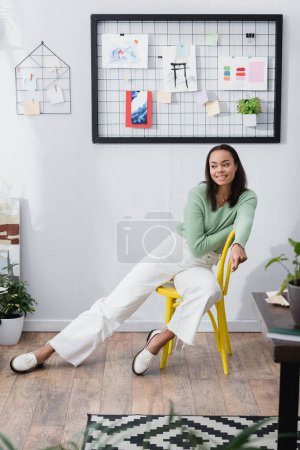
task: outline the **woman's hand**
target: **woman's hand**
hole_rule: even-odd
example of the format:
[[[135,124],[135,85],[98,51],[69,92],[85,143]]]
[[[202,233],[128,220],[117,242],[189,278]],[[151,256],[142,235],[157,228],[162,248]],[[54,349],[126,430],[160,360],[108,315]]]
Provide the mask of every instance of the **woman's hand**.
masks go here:
[[[232,246],[231,252],[229,257],[231,264],[231,272],[232,272],[236,271],[240,263],[242,263],[247,260],[247,256],[244,249],[237,243]]]

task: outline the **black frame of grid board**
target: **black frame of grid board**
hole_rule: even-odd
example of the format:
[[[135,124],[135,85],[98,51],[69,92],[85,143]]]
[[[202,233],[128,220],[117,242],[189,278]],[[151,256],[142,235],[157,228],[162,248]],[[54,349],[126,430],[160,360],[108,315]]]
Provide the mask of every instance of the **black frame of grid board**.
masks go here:
[[[266,14],[232,14],[218,14],[198,15],[184,14],[180,15],[176,14],[129,14],[91,14],[91,70],[92,92],[92,139],[94,143],[214,143],[220,141],[231,143],[280,143],[281,107],[282,58],[282,39],[283,15],[279,14],[268,15]],[[275,69],[275,76],[274,117],[274,132],[273,136],[216,136],[178,137],[174,136],[144,137],[104,137],[99,135],[98,125],[98,43],[97,26],[99,22],[104,22],[106,21],[176,21],[181,22],[192,21],[227,21],[231,22],[238,21],[270,21],[275,22],[276,26],[275,57],[276,64]]]

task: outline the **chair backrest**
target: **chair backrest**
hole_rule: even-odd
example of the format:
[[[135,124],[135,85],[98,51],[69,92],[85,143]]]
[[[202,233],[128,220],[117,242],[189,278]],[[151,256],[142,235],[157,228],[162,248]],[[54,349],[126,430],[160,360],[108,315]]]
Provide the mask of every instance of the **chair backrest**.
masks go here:
[[[224,296],[227,294],[228,286],[230,277],[231,269],[231,265],[230,261],[228,261],[226,271],[225,283],[224,280],[224,271],[227,254],[230,246],[233,241],[235,234],[234,230],[232,230],[229,235],[224,246],[218,266],[218,271],[217,278],[222,292]]]

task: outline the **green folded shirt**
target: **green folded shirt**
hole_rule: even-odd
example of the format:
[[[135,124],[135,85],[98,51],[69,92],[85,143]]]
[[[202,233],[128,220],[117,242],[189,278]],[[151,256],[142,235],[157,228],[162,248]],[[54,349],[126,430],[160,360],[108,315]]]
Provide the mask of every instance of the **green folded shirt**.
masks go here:
[[[184,222],[177,225],[176,231],[186,239],[193,256],[200,257],[212,251],[221,253],[224,245],[229,234],[232,229],[235,231],[235,236],[234,243],[238,243],[244,248],[250,235],[257,202],[257,197],[254,191],[249,189],[241,194],[236,205],[231,208],[228,202],[213,212],[211,206],[206,196],[207,187],[206,183],[201,183],[193,188],[189,193],[187,203],[184,210]]]

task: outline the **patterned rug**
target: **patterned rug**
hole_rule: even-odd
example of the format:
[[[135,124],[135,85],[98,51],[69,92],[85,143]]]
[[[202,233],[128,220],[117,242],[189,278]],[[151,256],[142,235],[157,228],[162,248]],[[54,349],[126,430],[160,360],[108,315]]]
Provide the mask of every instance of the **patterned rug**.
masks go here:
[[[87,428],[82,450],[138,450],[142,449],[161,450],[190,449],[194,448],[206,450],[221,450],[238,434],[246,428],[264,419],[260,416],[238,416],[189,416],[173,417],[170,423],[170,416],[120,415],[94,415],[88,414]],[[265,450],[277,450],[277,417],[268,417],[266,422],[260,427],[250,439],[251,445],[245,446]],[[300,450],[299,442],[296,450]]]

